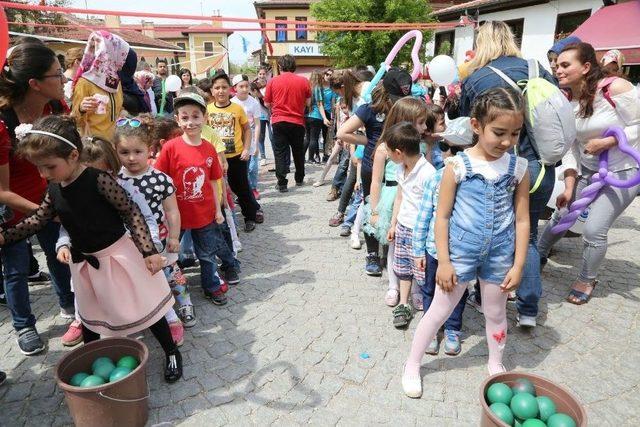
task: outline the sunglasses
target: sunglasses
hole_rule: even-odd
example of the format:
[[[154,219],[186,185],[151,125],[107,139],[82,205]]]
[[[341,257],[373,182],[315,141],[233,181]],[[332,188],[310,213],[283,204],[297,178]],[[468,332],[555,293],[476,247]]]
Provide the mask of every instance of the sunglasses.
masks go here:
[[[133,128],[137,128],[141,126],[141,121],[137,119],[121,118],[116,121],[116,126],[118,127],[122,127],[126,125],[128,125]]]

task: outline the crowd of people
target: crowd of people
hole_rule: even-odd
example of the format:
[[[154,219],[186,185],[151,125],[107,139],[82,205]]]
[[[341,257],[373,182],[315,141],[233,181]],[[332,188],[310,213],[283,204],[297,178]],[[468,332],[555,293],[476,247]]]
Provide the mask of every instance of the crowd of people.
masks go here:
[[[293,162],[295,186],[305,185],[305,165],[323,164],[321,175],[312,186],[321,187],[335,164],[327,202],[340,201],[328,225],[338,228],[354,250],[365,246],[364,273],[380,277],[386,267],[388,285],[380,300],[392,308],[391,325],[405,329],[418,311],[423,311],[402,374],[402,388],[408,397],[422,396],[420,365],[424,354],[461,353],[464,309],[467,302],[485,314],[489,374],[506,371],[501,359],[507,340],[506,301],[515,300],[519,327],[535,327],[542,290],[541,274],[553,245],[563,236],[550,230],[561,218],[557,212],[539,236],[538,224],[558,178],[565,183],[556,207],[565,209],[598,170],[598,154],[608,149],[611,174],[621,180],[638,173],[638,167],[618,149],[615,137],[600,137],[606,128],[620,125],[632,146],[640,149],[640,99],[637,89],[619,73],[623,58],[614,51],[598,62],[593,47],[574,38],[561,40],[548,51],[551,73],[535,62],[535,73],[555,87],[560,87],[573,109],[577,139],[563,142],[568,151],[560,163],[546,161],[529,127],[524,97],[515,82],[529,79],[531,63],[523,59],[509,27],[501,21],[484,23],[478,30],[475,50],[467,55],[462,81],[445,88],[414,81],[406,69],[392,66],[374,88],[372,67],[315,70],[308,79],[295,73],[295,59],[288,54],[277,59],[278,71],[260,68],[255,79],[215,69],[197,81],[187,68],[178,72],[183,85],[178,92],[167,91],[168,65],[160,60],[152,73],[122,38],[102,30],[92,33],[84,50],[70,49],[64,70],[53,51],[37,39],[20,39],[11,48],[0,76],[0,199],[3,221],[0,236],[3,282],[2,301],[10,308],[20,350],[28,356],[45,351],[29,302],[28,280],[49,280],[34,260],[29,237],[35,234],[44,253],[62,317],[72,321],[61,340],[67,347],[109,336],[132,335],[149,328],[166,354],[165,381],[175,382],[183,375],[179,346],[184,342],[184,329],[197,325],[197,317],[182,269],[199,265],[202,292],[214,305],[226,305],[229,286],[240,283],[238,254],[242,249],[235,204],[244,220],[242,229],[249,234],[265,221],[258,188],[259,166],[266,166],[266,140],[273,146],[277,192],[286,193]],[[587,304],[597,283],[597,273],[606,255],[608,230],[639,192],[637,186],[625,189],[606,187],[593,202],[583,233],[583,266],[566,299],[573,304]],[[437,334],[444,325],[442,343]]]

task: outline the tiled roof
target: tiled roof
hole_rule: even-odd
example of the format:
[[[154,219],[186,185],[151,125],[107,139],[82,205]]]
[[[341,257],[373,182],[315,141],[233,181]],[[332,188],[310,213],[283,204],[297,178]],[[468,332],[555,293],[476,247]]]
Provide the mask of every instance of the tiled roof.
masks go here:
[[[440,15],[460,11],[467,9],[471,9],[494,4],[504,3],[508,3],[508,0],[475,0],[455,5],[438,10],[433,14]]]

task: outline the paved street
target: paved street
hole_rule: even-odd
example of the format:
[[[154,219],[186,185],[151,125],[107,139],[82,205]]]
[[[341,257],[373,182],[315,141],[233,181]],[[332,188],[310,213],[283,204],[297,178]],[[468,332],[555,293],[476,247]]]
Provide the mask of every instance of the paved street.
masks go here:
[[[414,401],[403,396],[400,384],[401,367],[409,348],[416,319],[408,331],[396,331],[391,324],[391,309],[384,305],[385,280],[367,277],[363,271],[365,252],[349,249],[347,239],[338,236],[338,229],[326,226],[337,204],[324,201],[329,186],[292,188],[288,195],[274,192],[272,174],[262,171],[262,191],[266,222],[251,234],[241,234],[243,244],[241,284],[229,290],[229,304],[220,309],[202,298],[195,269],[188,271],[199,323],[186,333],[184,347],[185,379],[169,387],[161,380],[162,361],[160,348],[148,332],[145,340],[152,352],[149,369],[151,424],[176,425],[270,424],[367,425],[374,423],[399,425],[460,426],[477,425],[479,414],[479,385],[486,375],[486,348],[483,319],[472,307],[465,310],[463,353],[457,357],[426,355],[423,361],[424,396]],[[593,300],[582,308],[563,302],[581,256],[581,239],[564,239],[558,246],[544,273],[544,294],[539,326],[531,333],[520,332],[513,326],[515,310],[509,307],[510,332],[505,359],[506,368],[540,374],[569,387],[585,402],[591,426],[639,425],[640,421],[640,314],[640,198],[622,215],[609,235],[610,247]],[[68,350],[61,346],[60,337],[65,332],[65,322],[57,316],[58,309],[51,286],[31,286],[32,305],[40,331],[49,344],[46,355],[23,357],[18,350],[8,310],[0,307],[0,368],[8,372],[9,380],[0,390],[0,425],[70,425],[71,418],[53,379],[54,365]],[[319,167],[311,167],[311,178],[319,175]]]

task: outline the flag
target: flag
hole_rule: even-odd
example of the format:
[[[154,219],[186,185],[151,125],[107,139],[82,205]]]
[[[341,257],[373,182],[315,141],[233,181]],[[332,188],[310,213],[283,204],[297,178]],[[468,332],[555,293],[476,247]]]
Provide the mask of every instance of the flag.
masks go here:
[[[248,41],[244,36],[240,36],[242,41],[243,53],[245,53],[245,55],[248,51]]]
[[[273,55],[273,47],[266,33],[266,32],[263,31],[262,34],[267,45],[269,53],[269,55]]]

